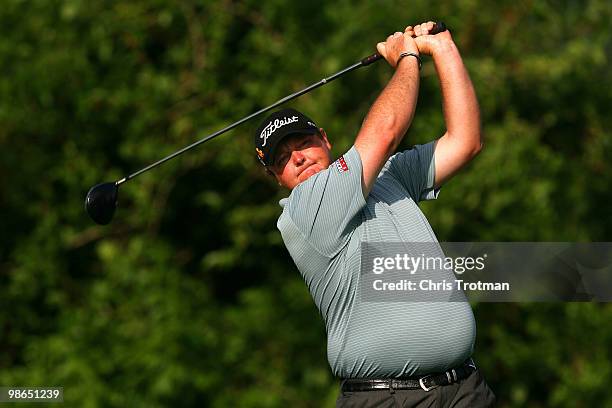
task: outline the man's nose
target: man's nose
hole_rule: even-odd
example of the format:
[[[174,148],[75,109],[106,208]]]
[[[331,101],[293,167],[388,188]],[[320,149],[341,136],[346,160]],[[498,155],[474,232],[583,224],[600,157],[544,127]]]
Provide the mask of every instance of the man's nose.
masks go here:
[[[305,160],[305,156],[304,155],[301,151],[297,150],[295,150],[292,155],[293,160],[294,164],[298,165],[302,164]]]

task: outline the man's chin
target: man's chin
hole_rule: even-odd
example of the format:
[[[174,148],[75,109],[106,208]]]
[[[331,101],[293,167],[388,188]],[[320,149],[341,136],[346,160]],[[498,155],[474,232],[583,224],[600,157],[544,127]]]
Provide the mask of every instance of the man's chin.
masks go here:
[[[299,176],[299,183],[303,182],[312,176],[318,173],[321,169],[319,165],[314,164],[309,167],[302,172]]]

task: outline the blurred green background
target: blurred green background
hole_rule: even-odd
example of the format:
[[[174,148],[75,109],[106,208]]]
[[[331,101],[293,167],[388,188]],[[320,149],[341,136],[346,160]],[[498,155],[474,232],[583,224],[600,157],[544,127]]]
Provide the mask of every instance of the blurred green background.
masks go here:
[[[406,25],[431,19],[447,22],[474,82],[481,106],[486,148],[470,166],[446,186],[438,200],[422,206],[441,241],[612,241],[610,109],[612,105],[611,54],[612,3],[607,0],[577,1],[333,1],[161,1],[2,0],[0,12],[0,385],[64,386],[65,407],[310,407],[333,406],[338,388],[327,364],[324,326],[306,288],[283,245],[275,224],[280,211],[277,200],[288,194],[266,176],[254,158],[251,137],[256,119],[121,187],[119,209],[111,226],[95,226],[83,210],[84,195],[92,184],[115,180],[374,52],[375,44]],[[592,303],[520,304],[475,304],[478,332],[475,357],[503,407],[575,407],[612,406],[612,306]],[[338,155],[349,148],[371,103],[393,72],[381,61],[291,102],[325,127]],[[431,60],[424,63],[417,115],[402,148],[440,136],[444,129],[439,89]]]

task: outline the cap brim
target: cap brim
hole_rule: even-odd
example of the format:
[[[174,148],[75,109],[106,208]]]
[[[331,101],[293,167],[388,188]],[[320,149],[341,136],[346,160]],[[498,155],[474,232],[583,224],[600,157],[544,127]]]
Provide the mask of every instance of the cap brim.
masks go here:
[[[268,166],[273,165],[274,161],[274,157],[276,153],[276,149],[281,141],[289,136],[298,135],[306,135],[318,133],[320,129],[312,127],[307,129],[295,129],[291,130],[284,134],[280,135],[273,142],[270,147],[268,158],[266,165]]]

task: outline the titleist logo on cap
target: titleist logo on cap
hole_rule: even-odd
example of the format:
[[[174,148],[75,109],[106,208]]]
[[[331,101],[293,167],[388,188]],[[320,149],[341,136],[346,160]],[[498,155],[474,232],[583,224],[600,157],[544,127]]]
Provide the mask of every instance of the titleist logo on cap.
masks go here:
[[[293,123],[298,121],[298,116],[293,116],[291,117],[285,117],[282,119],[277,119],[267,125],[262,131],[259,138],[263,139],[262,147],[266,145],[267,139],[270,135],[280,128],[288,124]]]

